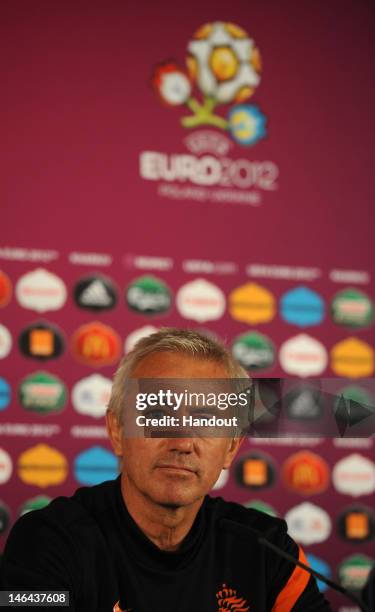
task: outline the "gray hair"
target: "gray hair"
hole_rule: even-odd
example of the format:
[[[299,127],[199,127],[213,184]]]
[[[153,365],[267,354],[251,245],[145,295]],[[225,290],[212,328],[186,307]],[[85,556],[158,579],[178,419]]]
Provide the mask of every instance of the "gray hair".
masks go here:
[[[224,365],[230,378],[249,378],[248,374],[244,369],[234,358],[224,344],[212,338],[192,330],[173,328],[162,328],[157,332],[141,339],[137,342],[132,351],[122,359],[114,376],[110,400],[107,408],[116,415],[118,422],[122,424],[122,419],[125,402],[125,389],[126,381],[131,378],[135,367],[149,354],[160,352],[167,352],[178,353],[215,362]]]

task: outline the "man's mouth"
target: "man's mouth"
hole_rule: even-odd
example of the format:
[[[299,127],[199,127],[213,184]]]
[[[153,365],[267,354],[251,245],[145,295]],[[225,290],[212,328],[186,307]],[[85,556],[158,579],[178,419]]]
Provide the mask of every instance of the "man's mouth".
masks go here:
[[[191,467],[182,465],[168,464],[159,464],[155,466],[157,467],[155,468],[166,470],[183,472],[188,473],[194,474],[198,471]]]

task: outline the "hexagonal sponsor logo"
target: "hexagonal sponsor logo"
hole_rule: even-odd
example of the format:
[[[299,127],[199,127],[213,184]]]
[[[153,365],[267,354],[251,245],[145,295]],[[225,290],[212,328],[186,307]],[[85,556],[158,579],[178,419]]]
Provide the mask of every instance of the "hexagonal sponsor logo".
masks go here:
[[[23,515],[28,513],[28,512],[36,510],[41,509],[47,506],[53,499],[48,496],[41,495],[31,498],[24,502],[19,511],[19,516],[23,516]]]
[[[284,463],[282,467],[282,475],[284,482],[288,488],[303,495],[311,495],[323,492],[329,486],[329,468],[327,463],[318,455],[309,451],[299,451],[288,458]]]
[[[170,309],[172,299],[170,289],[162,280],[151,275],[146,275],[132,281],[126,289],[126,301],[129,308],[138,313],[146,315],[156,315],[166,312]]]
[[[25,356],[37,359],[42,361],[59,357],[64,352],[64,340],[61,332],[56,326],[46,322],[36,322],[23,330],[20,335],[18,341],[20,352]]]
[[[297,375],[303,377],[320,375],[326,369],[328,360],[327,356],[327,352],[324,346],[316,339],[306,334],[300,334],[289,339],[282,344],[279,353],[279,361],[284,371],[289,374]]]
[[[244,503],[243,505],[244,507],[254,509],[260,512],[262,512],[269,515],[277,518],[278,514],[274,508],[269,504],[261,500],[257,499],[252,499],[249,501]]]
[[[334,467],[332,473],[332,481],[338,492],[356,497],[372,494],[375,490],[375,463],[368,458],[357,453],[353,453],[338,461]]]
[[[154,326],[150,325],[146,325],[131,332],[127,337],[124,344],[124,350],[125,354],[129,353],[134,348],[136,344],[139,340],[152,334],[157,332],[158,328]]]
[[[78,413],[88,415],[99,419],[105,415],[110,397],[112,385],[112,381],[98,374],[94,374],[82,379],[75,384],[72,390],[71,400],[74,407]]]
[[[113,479],[117,477],[119,472],[119,467],[118,458],[110,451],[100,446],[94,446],[78,454],[74,461],[74,472],[76,480],[81,484],[91,486],[98,484],[104,481]]]
[[[209,321],[220,319],[225,312],[226,302],[225,296],[221,289],[216,285],[202,278],[184,284],[178,291],[176,298],[176,306],[179,313],[182,317],[202,323]]]
[[[67,398],[67,390],[65,385],[58,377],[45,372],[39,371],[25,377],[19,387],[19,400],[22,407],[26,410],[42,414],[47,414],[59,412],[64,408]]]
[[[117,333],[110,327],[99,322],[93,322],[82,326],[74,333],[71,343],[71,350],[77,360],[85,364],[97,367],[110,365],[116,362],[120,356],[121,348],[121,342]]]
[[[229,479],[229,471],[225,469],[223,469],[214,485],[213,484],[212,490],[218,490],[224,487],[227,483]]]
[[[339,564],[337,572],[340,584],[345,588],[351,591],[358,592],[362,590],[366,583],[370,573],[375,564],[374,560],[365,555],[359,554],[355,554],[346,558]]]
[[[331,312],[333,321],[338,324],[353,328],[360,328],[370,326],[374,319],[374,305],[370,298],[362,291],[352,288],[348,288],[336,294],[332,301],[331,308]]]
[[[79,280],[77,284],[75,285],[73,294],[75,302],[80,308],[95,311],[102,311],[114,308],[117,302],[118,296],[116,288],[113,282],[109,277],[98,274],[87,276]]]
[[[11,398],[11,388],[9,384],[4,378],[0,377],[0,411],[5,410],[8,406],[10,402]]]
[[[66,480],[68,473],[68,461],[64,454],[57,449],[46,444],[40,443],[22,452],[19,456],[17,462],[18,473],[20,480],[26,484],[38,486],[42,488],[60,484]]]
[[[301,286],[287,292],[281,297],[280,304],[280,309],[281,317],[287,322],[301,327],[305,327],[317,325],[321,323],[324,317],[324,302],[320,295],[316,292],[307,287]]]
[[[273,294],[267,289],[255,283],[247,283],[231,291],[229,298],[229,312],[234,319],[252,325],[269,322],[274,318],[276,310],[275,300]]]
[[[305,421],[312,421],[317,420],[322,416],[324,409],[322,393],[320,389],[311,384],[299,383],[301,384],[294,385],[284,394],[283,403],[287,414],[290,419]]]
[[[254,452],[243,457],[236,463],[235,470],[235,476],[237,483],[241,486],[254,490],[267,488],[273,485],[275,478],[275,468],[270,457],[260,452]]]
[[[274,364],[275,358],[275,352],[274,345],[268,337],[255,331],[253,331],[241,335],[235,338],[232,348],[232,353],[235,358],[246,370],[253,371],[269,368]]]
[[[25,308],[34,310],[40,313],[48,311],[53,311],[61,309],[65,303],[67,296],[66,286],[60,277],[42,268],[37,269],[24,275],[17,282],[15,291],[17,299],[20,305]]]
[[[344,509],[337,519],[337,530],[342,539],[351,542],[359,544],[360,543],[372,541],[375,537],[375,516],[374,511],[370,507],[360,504],[350,506]]]
[[[12,472],[13,467],[12,460],[10,456],[7,451],[0,447],[0,484],[4,484],[10,479]]]
[[[9,331],[4,325],[0,324],[0,359],[7,357],[11,350],[12,346],[12,337]]]
[[[0,269],[0,307],[5,307],[10,302],[12,294],[12,285],[10,280],[8,276]]]
[[[375,357],[373,348],[367,343],[354,337],[350,337],[337,343],[331,348],[331,367],[333,372],[339,376],[346,376],[352,378],[359,378],[373,375],[374,369]]]
[[[9,525],[10,512],[8,507],[1,499],[0,502],[0,535],[6,531]]]
[[[328,579],[331,578],[332,574],[331,569],[327,562],[320,558],[310,553],[307,553],[306,557],[309,565],[314,571],[318,572]],[[317,585],[320,591],[320,592],[324,592],[328,589],[328,585],[322,580],[317,579]]]
[[[288,531],[291,537],[297,542],[305,545],[309,545],[325,541],[329,537],[332,528],[331,524],[331,520],[328,514],[324,509],[309,502],[304,502],[292,508],[285,514],[285,519],[288,525]]]

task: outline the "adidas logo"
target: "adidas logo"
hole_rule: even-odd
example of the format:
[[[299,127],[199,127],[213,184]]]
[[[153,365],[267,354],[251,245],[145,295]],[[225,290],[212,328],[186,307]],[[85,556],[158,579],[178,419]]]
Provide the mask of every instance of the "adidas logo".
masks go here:
[[[99,280],[95,280],[83,290],[80,296],[79,300],[82,305],[89,306],[93,305],[98,306],[109,306],[112,304],[113,300],[109,294],[104,284]]]

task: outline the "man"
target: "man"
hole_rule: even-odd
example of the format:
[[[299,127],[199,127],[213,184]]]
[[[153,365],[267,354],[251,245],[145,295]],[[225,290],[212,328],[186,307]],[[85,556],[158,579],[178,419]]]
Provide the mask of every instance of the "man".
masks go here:
[[[3,589],[45,589],[70,591],[70,609],[145,612],[222,612],[228,610],[259,612],[316,611],[330,609],[308,573],[261,545],[256,538],[259,532],[270,541],[301,560],[305,560],[303,553],[287,534],[285,522],[254,510],[207,496],[223,468],[229,469],[241,443],[240,437],[185,436],[161,437],[129,436],[125,430],[130,411],[127,390],[133,381],[165,379],[205,379],[209,381],[248,377],[221,344],[191,331],[164,329],[138,342],[135,348],[122,362],[115,376],[107,417],[107,427],[114,451],[121,461],[121,477],[91,488],[81,488],[70,498],[57,498],[47,508],[27,514],[17,522],[9,537],[3,560]]]

